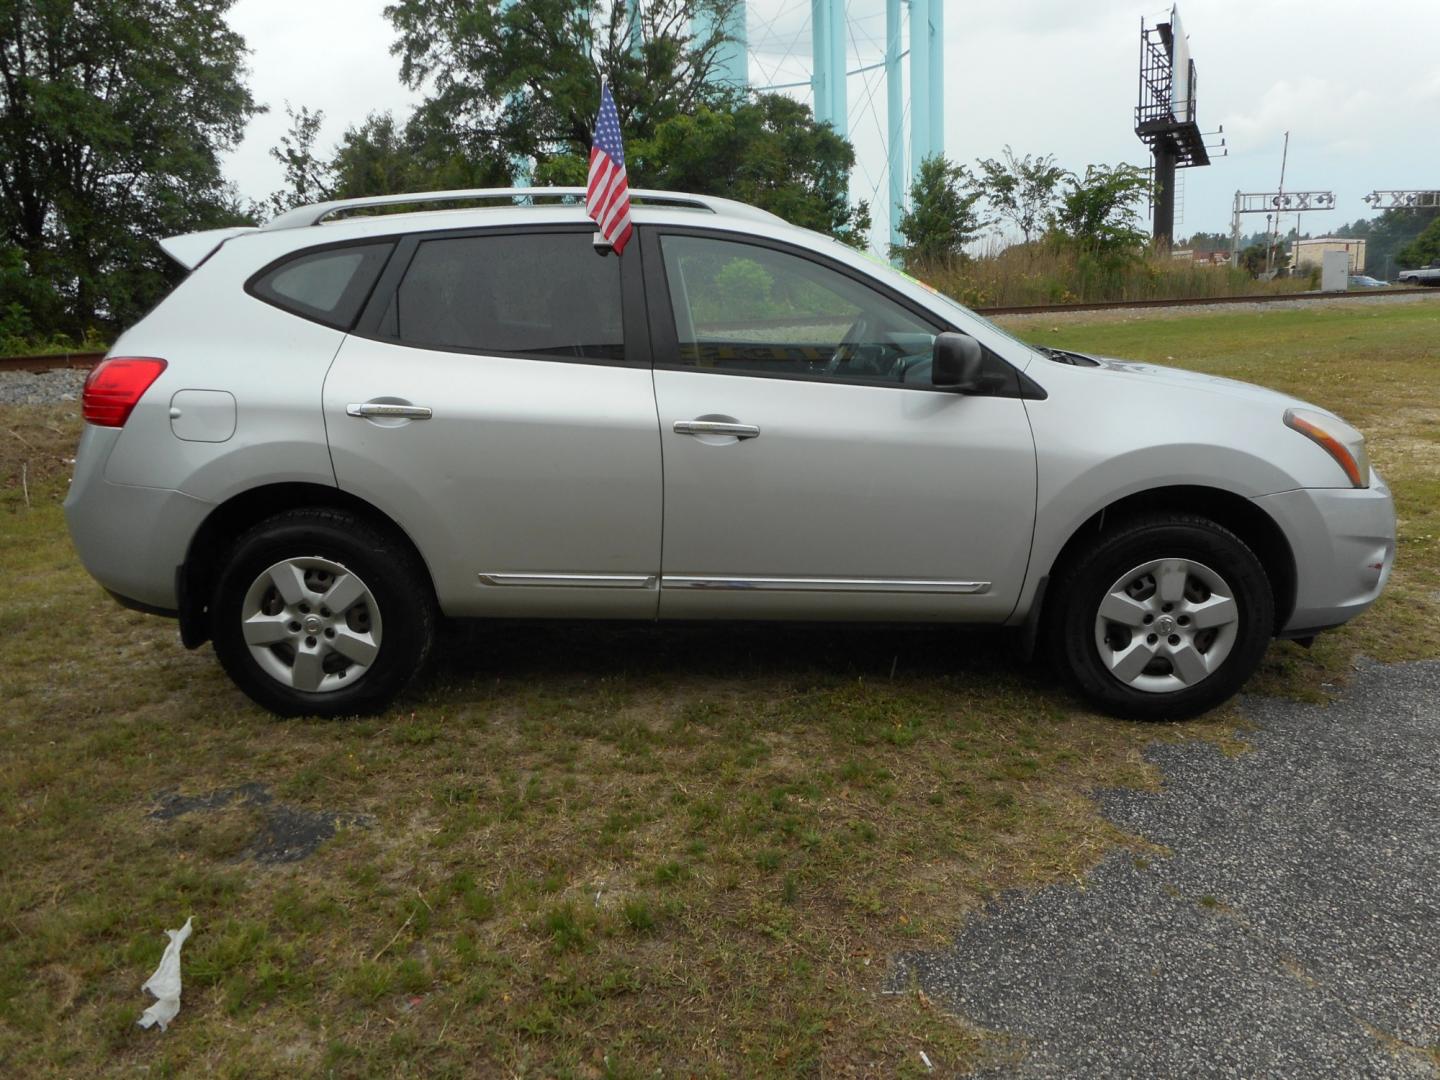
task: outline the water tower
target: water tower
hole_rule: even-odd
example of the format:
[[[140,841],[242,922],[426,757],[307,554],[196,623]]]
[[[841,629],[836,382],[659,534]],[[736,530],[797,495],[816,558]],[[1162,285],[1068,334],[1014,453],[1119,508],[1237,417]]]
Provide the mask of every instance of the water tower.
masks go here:
[[[925,159],[944,154],[944,0],[812,0],[809,23],[811,47],[809,87],[816,121],[829,124],[843,137],[850,139],[853,129],[849,88],[852,80],[882,69],[885,89],[885,177],[887,213],[891,243],[900,242],[896,226],[914,176]],[[883,2],[885,21],[883,52],[873,46],[867,55],[866,45],[878,45],[867,32],[856,32],[857,19],[877,14]],[[732,14],[732,26],[747,27],[746,3],[741,2]],[[749,83],[755,91],[794,89],[795,83],[759,85],[752,78]],[[861,105],[861,109],[874,107],[873,93]]]
[[[727,40],[718,53],[711,78],[727,85],[761,92],[809,89],[816,120],[830,125],[846,140],[853,136],[850,82],[883,69],[885,112],[883,177],[874,190],[862,193],[876,206],[882,201],[880,188],[884,186],[891,244],[901,242],[896,227],[914,176],[925,159],[944,154],[944,0],[810,0],[808,78],[795,83],[756,79],[749,3],[739,0],[722,16],[704,9],[693,20],[691,31],[699,39],[710,35],[719,26]],[[772,25],[794,5],[781,0],[763,0],[769,10],[756,14],[756,25]],[[883,46],[865,30],[856,30],[861,21],[877,17],[883,4],[885,23]],[[860,104],[859,116],[876,107],[873,88]],[[804,25],[794,36],[787,34],[792,49],[804,39]],[[634,17],[640,0],[623,0]],[[517,0],[501,0],[502,11]],[[632,17],[631,24],[639,33],[640,20]]]
[[[876,106],[873,86],[853,112],[850,89],[852,81],[883,70],[885,113],[884,191],[865,192],[876,206],[884,200],[892,244],[900,241],[896,227],[913,179],[924,159],[944,153],[944,0],[810,0],[808,80],[777,82],[755,77],[762,65],[751,62],[755,43],[750,35],[751,7],[742,0],[729,10],[720,26],[728,40],[717,57],[712,77],[726,84],[761,91],[790,91],[808,88],[817,121],[830,124],[841,137],[852,138],[854,116]],[[781,0],[766,0],[767,10],[754,12],[755,25],[771,26],[787,11]],[[885,23],[883,47],[866,31],[857,29],[859,22],[878,15],[883,5]],[[698,15],[692,29],[699,38],[718,28],[714,12]],[[793,35],[786,28],[787,52],[777,66],[793,58],[787,53],[803,41],[805,26]]]

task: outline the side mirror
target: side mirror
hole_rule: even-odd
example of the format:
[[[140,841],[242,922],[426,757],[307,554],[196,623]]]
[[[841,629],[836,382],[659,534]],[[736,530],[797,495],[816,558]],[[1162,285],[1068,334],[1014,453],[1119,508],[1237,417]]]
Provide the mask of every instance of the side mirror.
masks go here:
[[[983,362],[982,347],[974,338],[959,333],[947,332],[938,335],[934,341],[931,380],[934,386],[956,389],[962,392],[972,392],[980,388]]]

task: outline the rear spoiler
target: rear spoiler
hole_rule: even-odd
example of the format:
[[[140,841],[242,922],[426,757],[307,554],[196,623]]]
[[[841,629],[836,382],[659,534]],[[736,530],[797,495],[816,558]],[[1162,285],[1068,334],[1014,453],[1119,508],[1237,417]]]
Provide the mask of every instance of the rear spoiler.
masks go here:
[[[231,238],[255,230],[250,227],[229,227],[173,236],[159,241],[160,246],[165,253],[187,270],[192,270],[207,258],[224,243]]]

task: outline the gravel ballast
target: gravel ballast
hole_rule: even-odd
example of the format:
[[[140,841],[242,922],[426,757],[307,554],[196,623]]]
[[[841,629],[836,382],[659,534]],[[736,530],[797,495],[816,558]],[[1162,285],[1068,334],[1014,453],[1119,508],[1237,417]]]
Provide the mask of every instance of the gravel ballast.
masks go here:
[[[890,984],[894,992],[915,985],[976,1024],[1013,1037],[1014,1056],[981,1072],[992,1077],[1436,1077],[1440,1070],[1440,782],[1440,661],[1390,665],[1364,664],[1340,700],[1325,706],[1275,699],[1246,699],[1245,710],[1257,725],[1250,752],[1228,757],[1208,743],[1155,745],[1147,755],[1165,774],[1162,792],[1103,792],[1101,805],[1108,819],[1166,850],[1155,857],[1116,852],[1082,883],[1005,897],[969,923],[949,950],[900,958]]]
[[[9,371],[0,373],[0,405],[46,405],[80,401],[81,390],[89,370],[77,368],[37,372]]]

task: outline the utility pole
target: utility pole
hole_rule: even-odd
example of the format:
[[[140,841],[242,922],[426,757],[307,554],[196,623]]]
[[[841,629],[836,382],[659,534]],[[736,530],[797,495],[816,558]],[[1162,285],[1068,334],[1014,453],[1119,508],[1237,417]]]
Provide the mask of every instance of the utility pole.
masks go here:
[[[1284,184],[1288,153],[1289,131],[1284,132],[1284,146],[1282,152],[1282,162],[1272,237],[1267,253],[1266,268],[1267,274],[1275,269],[1274,263],[1278,241],[1280,217],[1279,208],[1285,204]]]
[[[1237,189],[1234,198],[1231,228],[1231,242],[1230,265],[1237,268],[1239,263],[1241,236],[1241,215],[1242,193]]]

